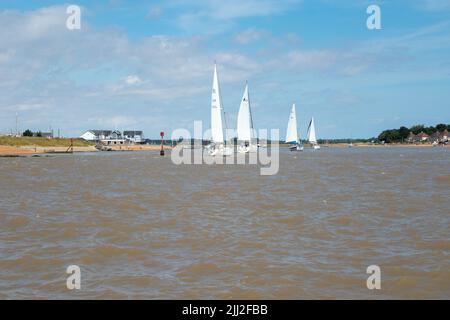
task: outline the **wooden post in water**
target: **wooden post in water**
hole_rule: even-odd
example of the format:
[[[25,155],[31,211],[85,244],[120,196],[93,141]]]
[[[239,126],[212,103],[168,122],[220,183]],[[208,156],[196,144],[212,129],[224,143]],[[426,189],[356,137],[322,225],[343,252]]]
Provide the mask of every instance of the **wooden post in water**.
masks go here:
[[[164,156],[164,146],[163,148],[164,140],[164,132],[162,131],[160,132],[161,140],[161,145],[160,156]]]
[[[66,153],[73,153],[73,138],[70,138],[70,145],[66,151]]]

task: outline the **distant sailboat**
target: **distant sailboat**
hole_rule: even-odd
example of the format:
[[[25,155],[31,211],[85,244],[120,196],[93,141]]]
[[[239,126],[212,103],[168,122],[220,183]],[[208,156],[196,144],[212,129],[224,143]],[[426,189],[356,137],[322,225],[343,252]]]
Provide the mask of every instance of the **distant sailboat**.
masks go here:
[[[352,142],[352,134],[350,134],[350,141],[348,145],[349,148],[352,148],[354,146]]]
[[[320,149],[320,147],[317,142],[316,135],[315,127],[314,118],[311,118],[308,128],[307,138],[309,142],[312,146],[314,150],[316,150]]]
[[[289,118],[287,129],[285,143],[292,145],[289,147],[291,151],[303,151],[303,145],[302,147],[299,143],[297,128],[297,122],[296,115],[295,102],[292,106]]]
[[[216,63],[214,66],[214,71],[212,91],[211,102],[211,129],[212,143],[207,147],[209,150],[209,154],[213,156],[218,155],[231,155],[232,151],[229,147],[226,147],[223,134],[222,116],[223,108],[222,108],[220,92],[217,68]]]
[[[238,147],[238,152],[243,153],[254,152],[257,150],[257,146],[254,142],[254,133],[253,122],[250,105],[249,95],[248,84],[246,83],[238,114],[237,123],[237,139],[240,144]]]

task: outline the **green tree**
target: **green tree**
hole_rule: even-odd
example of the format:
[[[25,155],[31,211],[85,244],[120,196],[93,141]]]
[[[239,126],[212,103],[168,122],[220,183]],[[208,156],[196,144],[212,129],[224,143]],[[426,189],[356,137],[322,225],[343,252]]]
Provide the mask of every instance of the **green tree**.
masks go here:
[[[412,132],[415,134],[417,134],[423,131],[424,129],[424,125],[415,125],[411,127],[410,130]]]
[[[393,129],[389,130],[386,130],[381,133],[378,138],[380,141],[384,141],[387,143],[397,142],[401,141],[401,137],[400,133],[398,129]]]
[[[440,132],[441,132],[447,129],[447,125],[445,124],[438,124],[437,126],[436,124],[436,129]]]
[[[410,133],[410,130],[404,126],[401,126],[399,130],[399,134],[401,139],[404,140],[407,138]]]
[[[426,127],[422,130],[427,134],[430,135],[436,132],[437,131],[435,127],[431,126],[430,127]]]
[[[30,130],[28,129],[24,131],[22,135],[23,136],[27,137],[31,137],[33,136],[33,132]]]
[[[42,135],[41,131],[39,131],[36,133],[36,137],[42,137]]]

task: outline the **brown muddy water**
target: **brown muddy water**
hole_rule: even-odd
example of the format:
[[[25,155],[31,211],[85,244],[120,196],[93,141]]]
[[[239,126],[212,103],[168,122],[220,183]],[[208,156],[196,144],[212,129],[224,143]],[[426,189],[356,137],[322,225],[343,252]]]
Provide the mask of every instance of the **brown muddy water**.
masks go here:
[[[450,148],[324,148],[318,152],[280,153],[280,172],[273,176],[260,176],[258,166],[228,165],[173,165],[169,156],[163,158],[153,152],[81,154],[34,158],[0,158],[0,298],[17,299],[78,299],[82,298],[97,299],[185,299],[238,299],[335,299],[450,298]],[[74,264],[81,268],[81,290],[66,289],[66,267]],[[366,268],[374,264],[381,268],[381,290],[368,290]]]

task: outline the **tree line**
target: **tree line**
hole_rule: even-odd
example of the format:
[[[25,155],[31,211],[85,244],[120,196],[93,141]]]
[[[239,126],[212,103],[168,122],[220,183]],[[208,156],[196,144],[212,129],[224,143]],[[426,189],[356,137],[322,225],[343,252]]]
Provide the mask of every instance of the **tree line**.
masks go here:
[[[42,137],[42,133],[43,132],[39,131],[35,133],[34,133],[30,130],[29,129],[25,130],[22,134],[22,136],[27,137],[31,137],[35,136],[38,137]]]
[[[450,131],[450,124],[440,124],[433,126],[415,125],[409,128],[402,126],[397,129],[393,129],[385,130],[379,134],[378,139],[380,141],[385,141],[386,143],[397,142],[402,142],[407,139],[410,133],[417,135],[418,133],[423,132],[430,135],[438,131],[441,132],[445,130]]]

